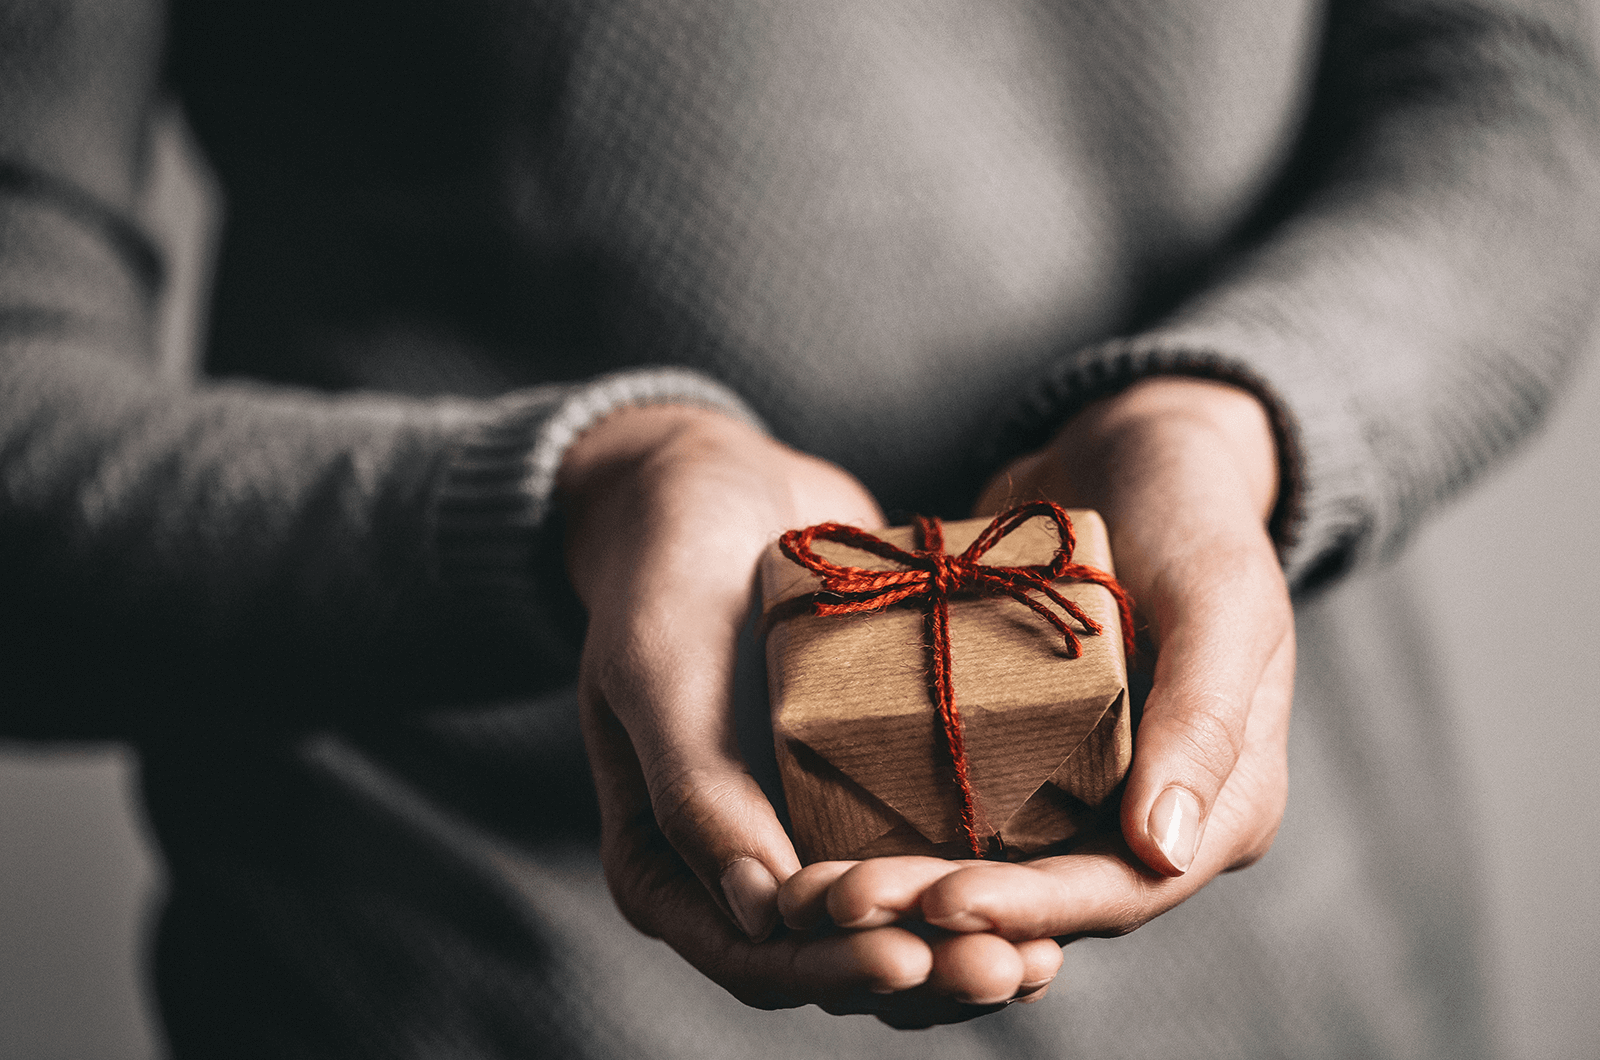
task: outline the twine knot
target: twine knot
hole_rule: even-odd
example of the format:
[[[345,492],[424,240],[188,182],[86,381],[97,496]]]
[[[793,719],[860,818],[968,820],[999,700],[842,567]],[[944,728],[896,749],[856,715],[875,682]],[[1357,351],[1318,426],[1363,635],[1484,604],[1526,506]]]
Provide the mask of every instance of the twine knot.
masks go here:
[[[971,564],[963,564],[959,556],[953,557],[947,554],[939,554],[932,557],[934,562],[932,592],[947,596],[956,591],[974,588],[977,583],[976,571],[971,570]]]

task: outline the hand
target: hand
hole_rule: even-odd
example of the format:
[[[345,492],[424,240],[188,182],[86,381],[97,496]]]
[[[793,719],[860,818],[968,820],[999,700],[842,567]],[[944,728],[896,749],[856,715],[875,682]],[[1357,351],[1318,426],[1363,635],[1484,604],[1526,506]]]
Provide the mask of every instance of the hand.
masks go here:
[[[591,617],[578,681],[585,735],[602,811],[602,857],[609,885],[622,912],[641,931],[664,939],[700,970],[749,1004],[772,1008],[816,1002],[833,1011],[871,1011],[899,1024],[916,1025],[968,1017],[976,1010],[916,989],[928,978],[933,958],[927,942],[895,925],[826,937],[792,935],[762,942],[777,922],[776,891],[800,866],[785,831],[737,752],[731,701],[736,637],[747,616],[757,558],[782,530],[832,519],[867,526],[882,525],[876,503],[855,479],[831,464],[798,453],[728,416],[692,407],[652,406],[619,410],[579,438],[566,456],[557,485],[569,524],[567,555],[572,580]]]
[[[1266,853],[1281,819],[1287,793],[1287,737],[1294,662],[1293,624],[1287,589],[1264,524],[1276,497],[1276,454],[1265,412],[1253,396],[1227,385],[1170,376],[1145,381],[1078,414],[1044,449],[1019,459],[989,483],[978,508],[988,513],[1036,496],[1101,511],[1110,529],[1117,574],[1133,595],[1156,644],[1154,682],[1135,740],[1135,755],[1121,804],[1121,833],[1062,856],[998,865],[905,858],[809,866],[786,883],[782,899],[786,920],[797,927],[829,915],[838,925],[866,929],[914,916],[969,938],[997,937],[1028,945],[1032,939],[1124,935],[1178,904],[1221,872],[1246,866]],[[1026,980],[981,964],[976,942],[939,948],[931,978],[953,992],[1023,990]]]
[[[757,943],[732,924],[705,887],[667,842],[652,812],[643,773],[626,731],[614,713],[597,704],[585,706],[585,729],[604,819],[602,854],[611,888],[620,908],[640,931],[664,939],[695,967],[747,1004],[764,1008],[792,1007],[811,1002],[834,1014],[869,1013],[895,1027],[914,1028],[961,1021],[993,1011],[1012,991],[994,995],[972,992],[968,980],[949,985],[933,976],[937,953],[949,943],[930,945],[911,931],[889,924],[825,935],[790,931]],[[986,950],[966,953],[983,967],[1019,968],[1018,978],[1048,981],[1062,961],[1055,942],[1014,945],[991,935],[958,937],[990,943]]]

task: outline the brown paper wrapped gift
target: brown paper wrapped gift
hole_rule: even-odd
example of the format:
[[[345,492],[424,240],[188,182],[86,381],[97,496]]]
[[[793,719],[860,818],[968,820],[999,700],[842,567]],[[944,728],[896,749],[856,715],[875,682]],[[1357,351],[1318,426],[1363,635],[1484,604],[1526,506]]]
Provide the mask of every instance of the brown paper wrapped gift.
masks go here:
[[[1011,596],[953,594],[948,603],[950,678],[973,798],[974,832],[962,828],[963,796],[935,699],[923,608],[903,604],[860,614],[816,614],[815,601],[829,599],[820,576],[800,566],[774,545],[762,559],[761,578],[776,753],[798,849],[805,862],[902,854],[971,857],[975,835],[989,856],[1028,857],[1068,840],[1101,815],[1131,762],[1132,743],[1122,631],[1116,599],[1100,584],[1062,579],[1052,586],[1104,629],[1101,635],[1078,635],[1082,653],[1074,659],[1061,631]],[[1024,520],[992,546],[978,562],[1000,568],[1049,564],[1061,543],[1049,517]],[[1072,560],[1109,573],[1112,569],[1106,530],[1096,512],[1068,512],[1077,540]],[[876,571],[903,570],[899,563],[845,544],[816,539],[812,553],[833,564]],[[991,524],[987,519],[942,523],[944,554],[959,554]],[[909,551],[921,545],[916,527],[901,527],[874,533],[883,541]]]

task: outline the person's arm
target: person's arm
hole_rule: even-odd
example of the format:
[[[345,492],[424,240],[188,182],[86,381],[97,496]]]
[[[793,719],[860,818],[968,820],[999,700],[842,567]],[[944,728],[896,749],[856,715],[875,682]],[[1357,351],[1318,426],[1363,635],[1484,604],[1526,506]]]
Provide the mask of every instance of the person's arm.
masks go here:
[[[1077,411],[1150,375],[1183,374],[1220,379],[1255,394],[1269,411],[1282,458],[1279,500],[1270,523],[1295,589],[1313,589],[1363,562],[1393,552],[1419,520],[1535,426],[1584,346],[1600,289],[1600,91],[1588,37],[1586,4],[1519,0],[1345,0],[1332,5],[1319,85],[1294,164],[1244,242],[1191,297],[1147,330],[1064,356],[1011,418],[998,449],[1007,458],[1041,446]]]
[[[1154,685],[1144,712],[1116,839],[1066,857],[982,868],[907,859],[807,867],[784,888],[785,917],[802,927],[823,916],[864,929],[912,914],[957,933],[936,949],[931,980],[990,998],[1038,994],[1040,986],[983,960],[993,934],[1012,941],[1126,933],[1171,908],[1224,870],[1248,864],[1267,850],[1283,812],[1293,656],[1289,585],[1308,590],[1393,547],[1435,505],[1533,426],[1587,335],[1600,276],[1600,95],[1572,5],[1436,3],[1335,3],[1326,66],[1296,177],[1256,235],[1201,291],[1152,329],[1065,357],[1013,425],[1007,452],[1023,453],[991,482],[981,508],[1040,494],[1101,508],[1111,528],[1119,575],[1136,595],[1157,650]]]
[[[172,138],[159,136],[160,4],[59,0],[43,4],[0,3],[0,554],[1,731],[14,735],[121,735],[198,710],[246,713],[266,722],[288,710],[304,717],[548,686],[572,678],[582,621],[577,608],[557,606],[567,591],[560,542],[547,517],[557,467],[568,443],[589,424],[622,404],[673,402],[721,408],[735,418],[748,415],[730,392],[690,372],[650,371],[479,401],[343,396],[242,384],[191,386],[158,369],[156,306],[172,279],[167,261],[140,221],[168,166]]]
[[[0,722],[0,733],[46,736],[119,735],[172,725],[272,726],[534,688],[573,677],[581,612],[559,607],[570,575],[589,612],[581,693],[605,821],[607,866],[628,915],[754,1003],[796,1004],[909,985],[925,975],[927,945],[896,928],[859,940],[796,940],[756,953],[748,938],[771,924],[776,881],[759,860],[786,876],[795,858],[773,813],[726,743],[725,693],[756,554],[781,529],[822,518],[876,519],[875,503],[849,475],[770,440],[735,394],[701,375],[674,369],[644,370],[480,401],[347,396],[245,384],[185,386],[157,367],[152,324],[164,281],[162,257],[138,223],[148,180],[160,31],[158,5],[125,0],[0,3],[0,380]],[[753,827],[707,848],[692,841],[704,812],[751,811]],[[676,757],[646,742],[647,794],[634,744],[619,734],[621,718],[639,739],[682,740]],[[653,792],[662,818],[701,880],[660,839],[649,810]],[[572,546],[564,551],[551,502],[561,478]]]

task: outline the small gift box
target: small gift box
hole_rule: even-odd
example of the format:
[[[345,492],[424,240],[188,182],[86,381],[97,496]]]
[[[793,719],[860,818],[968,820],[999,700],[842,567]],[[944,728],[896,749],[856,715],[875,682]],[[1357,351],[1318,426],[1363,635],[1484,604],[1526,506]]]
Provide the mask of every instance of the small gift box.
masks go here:
[[[1021,858],[1049,851],[1097,820],[1129,767],[1133,747],[1124,653],[1129,603],[1112,577],[1106,528],[1097,514],[1035,501],[988,520],[932,521],[871,533],[832,523],[788,533],[763,556],[761,575],[775,746],[797,848],[806,862],[903,854]]]

